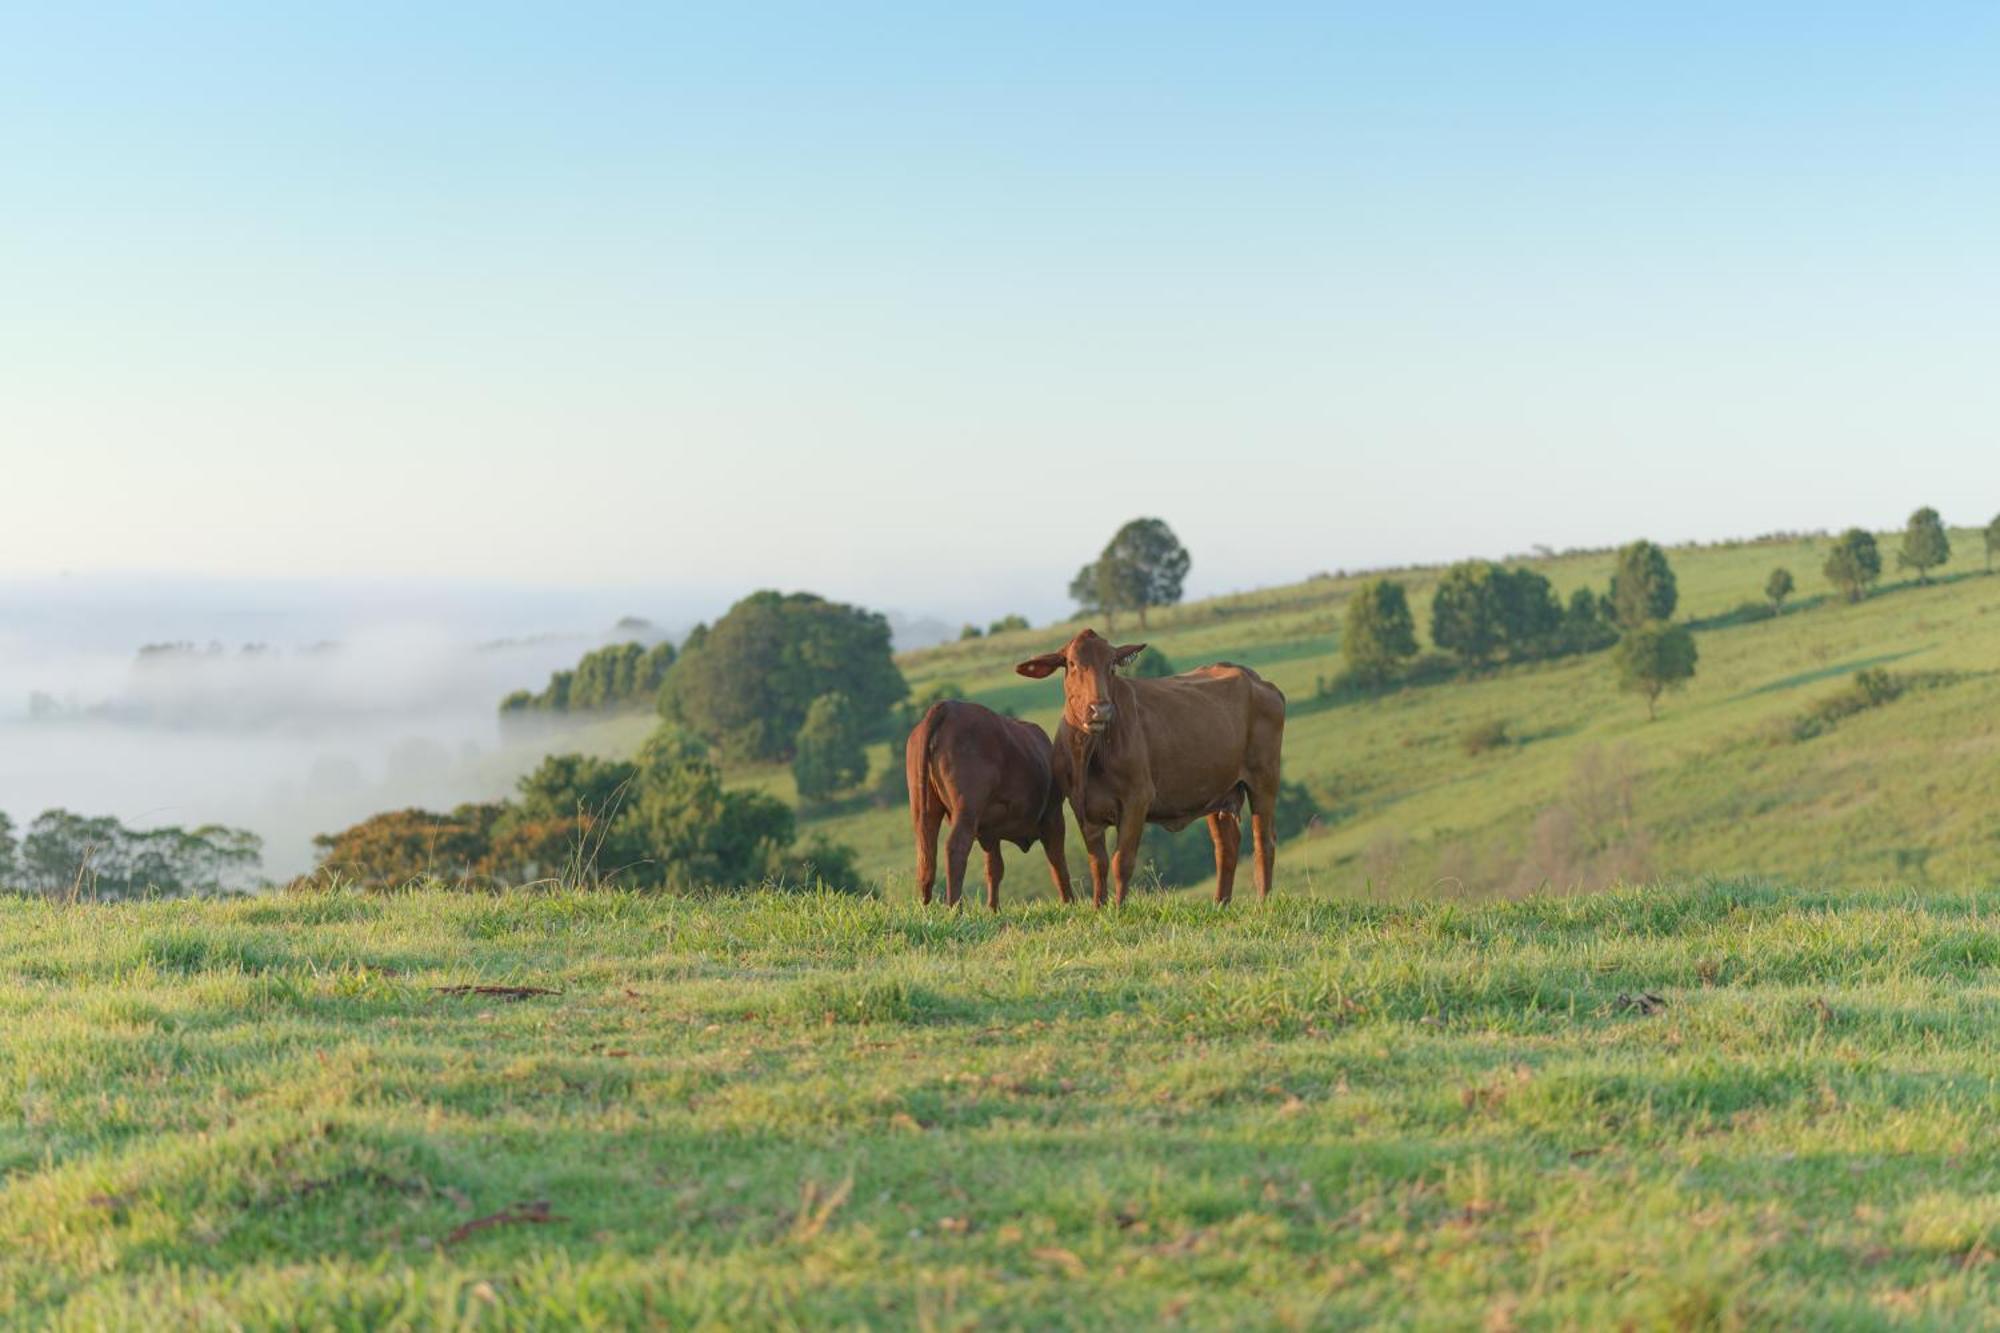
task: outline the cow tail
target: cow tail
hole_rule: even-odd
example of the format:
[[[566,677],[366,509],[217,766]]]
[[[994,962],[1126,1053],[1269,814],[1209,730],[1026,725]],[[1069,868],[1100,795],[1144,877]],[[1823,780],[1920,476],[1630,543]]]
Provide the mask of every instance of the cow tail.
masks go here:
[[[922,837],[924,804],[929,798],[929,759],[936,737],[936,732],[947,710],[947,701],[939,701],[931,706],[919,722],[906,745],[906,779],[914,830]]]

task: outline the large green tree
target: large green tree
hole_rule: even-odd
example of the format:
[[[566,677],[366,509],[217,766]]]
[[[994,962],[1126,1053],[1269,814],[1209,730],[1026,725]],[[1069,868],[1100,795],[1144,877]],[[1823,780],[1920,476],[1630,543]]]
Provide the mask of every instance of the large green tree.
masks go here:
[[[1618,550],[1608,592],[1612,620],[1623,629],[1650,622],[1670,620],[1677,606],[1677,582],[1664,550],[1651,541],[1641,539]]]
[[[1928,584],[1929,571],[1948,562],[1950,557],[1949,537],[1937,511],[1927,506],[1914,511],[1909,517],[1898,556],[1899,567],[1916,569],[1920,584]]]
[[[1649,719],[1657,717],[1657,700],[1664,690],[1681,686],[1694,675],[1698,655],[1693,636],[1684,625],[1650,622],[1626,630],[1613,654],[1621,688],[1642,694],[1647,702]]]
[[[1403,584],[1386,578],[1376,578],[1362,585],[1350,600],[1344,614],[1341,648],[1349,674],[1359,682],[1378,685],[1393,676],[1403,663],[1418,653],[1414,620]]]
[[[17,887],[17,845],[12,822],[4,812],[0,812],[0,889]]]
[[[1858,527],[1847,529],[1834,544],[1823,567],[1824,574],[1850,602],[1858,602],[1865,596],[1869,587],[1879,579],[1882,571],[1882,559],[1875,537],[1867,531]]]
[[[1191,561],[1190,555],[1169,526],[1159,518],[1137,518],[1120,527],[1095,561],[1081,569],[1069,588],[1081,610],[1106,614],[1108,630],[1119,612],[1134,612],[1144,628],[1149,608],[1179,603]]]
[[[1983,537],[1986,572],[1991,574],[1994,554],[2000,550],[2000,516],[1995,516],[1983,530]]]
[[[711,627],[688,640],[662,694],[662,710],[734,757],[758,760],[790,760],[811,702],[827,693],[845,694],[865,736],[885,729],[891,708],[909,692],[892,656],[889,627],[881,615],[806,594],[763,591],[743,599]]]

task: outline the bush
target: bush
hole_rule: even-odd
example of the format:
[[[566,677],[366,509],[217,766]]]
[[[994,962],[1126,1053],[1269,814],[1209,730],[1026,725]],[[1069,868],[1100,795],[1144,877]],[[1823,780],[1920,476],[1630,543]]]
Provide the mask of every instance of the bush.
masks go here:
[[[1508,745],[1511,741],[1509,725],[1505,720],[1496,719],[1470,727],[1461,737],[1461,746],[1466,756],[1476,756]]]
[[[1130,676],[1140,678],[1162,678],[1174,675],[1175,670],[1170,660],[1159,648],[1148,645],[1126,670]]]
[[[1875,668],[1857,672],[1843,690],[1815,704],[1791,724],[1790,735],[1795,742],[1811,739],[1829,731],[1843,719],[1894,701],[1909,689],[1912,683],[1908,678]]]

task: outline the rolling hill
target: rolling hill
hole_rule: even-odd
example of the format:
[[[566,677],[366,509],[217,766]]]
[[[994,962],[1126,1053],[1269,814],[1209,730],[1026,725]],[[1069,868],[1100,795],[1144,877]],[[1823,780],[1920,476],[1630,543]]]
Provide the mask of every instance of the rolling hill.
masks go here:
[[[1315,698],[1316,684],[1338,672],[1341,613],[1361,577],[1331,577],[1157,611],[1147,631],[1121,624],[1117,639],[1157,644],[1179,668],[1224,658],[1254,667],[1285,690],[1290,702],[1284,773],[1309,787],[1325,813],[1318,827],[1280,847],[1279,891],[1333,896],[1492,895],[1704,874],[1777,875],[1805,884],[1961,882],[1982,875],[1996,848],[1992,811],[2000,806],[2000,583],[1981,571],[1979,533],[1953,532],[1954,559],[1928,586],[1892,578],[1858,606],[1836,599],[1819,572],[1832,539],[1819,535],[1670,548],[1680,587],[1679,617],[1693,624],[1701,657],[1697,677],[1648,723],[1642,700],[1619,692],[1606,654],[1539,663],[1337,703]],[[899,659],[916,695],[949,681],[977,700],[1053,727],[1060,705],[1059,683],[1016,677],[1013,662],[1062,642],[1074,624],[938,646]],[[806,821],[857,848],[893,894],[910,891],[908,813],[855,800]],[[1882,668],[1912,687],[1892,703],[1847,717],[1802,740],[1798,721],[1869,668]],[[1613,560],[1608,551],[1527,558],[1565,596],[1578,585],[1605,588]],[[1801,592],[1780,618],[1756,618],[1766,574],[1780,564],[1796,574]],[[1035,859],[1009,850],[1008,900],[1050,893]],[[1403,571],[1422,634],[1436,568]],[[770,770],[736,775],[792,800],[788,773]],[[1470,754],[1469,733],[1503,723],[1507,742]],[[879,745],[870,756],[876,773],[893,757]],[[1891,561],[1897,535],[1882,536]]]

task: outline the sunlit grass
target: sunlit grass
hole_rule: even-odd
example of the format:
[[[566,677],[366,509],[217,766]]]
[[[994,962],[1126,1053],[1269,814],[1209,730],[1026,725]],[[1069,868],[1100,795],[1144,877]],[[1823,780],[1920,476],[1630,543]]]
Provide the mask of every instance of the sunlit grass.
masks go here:
[[[1190,899],[1144,899],[1120,914],[1031,904],[995,917],[852,899],[309,894],[245,902],[79,907],[0,903],[0,1325],[81,1327],[1161,1326],[1668,1327],[1991,1326],[2000,1240],[2000,891],[1813,891],[1775,884],[1704,883],[1503,904],[1282,901],[1218,911]],[[520,1000],[438,991],[468,983],[560,991]]]

